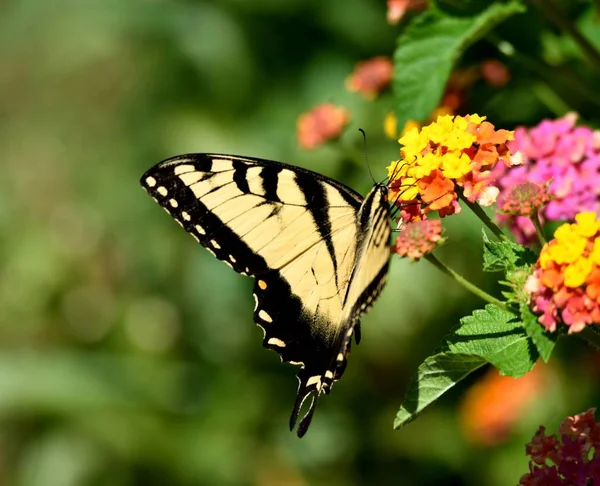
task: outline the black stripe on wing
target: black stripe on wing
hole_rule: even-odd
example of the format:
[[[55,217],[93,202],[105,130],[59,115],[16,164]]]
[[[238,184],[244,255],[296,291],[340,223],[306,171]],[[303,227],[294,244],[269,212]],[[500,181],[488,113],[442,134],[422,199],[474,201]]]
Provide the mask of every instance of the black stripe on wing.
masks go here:
[[[278,174],[285,170],[294,172],[296,185],[306,199],[306,210],[310,212],[320,234],[326,241],[328,251],[336,269],[337,265],[336,257],[331,240],[331,224],[329,220],[328,205],[324,184],[335,187],[348,205],[357,211],[362,201],[362,196],[341,183],[317,173],[289,165],[267,160],[215,154],[191,154],[174,157],[158,164],[145,173],[141,179],[141,184],[148,192],[181,226],[214,255],[240,273],[247,275],[258,275],[269,270],[263,259],[258,257],[239,235],[207,208],[202,199],[224,189],[227,184],[232,184],[238,192],[263,198],[265,203],[271,203],[270,217],[274,217],[286,202],[281,200],[277,191]],[[228,170],[219,170],[219,162],[230,162],[231,181],[220,185],[200,197],[174,173],[177,167],[194,167],[187,175],[193,174],[197,177],[196,182],[206,181]],[[259,194],[252,192],[248,178],[248,171],[255,167],[261,167],[260,176],[263,192]],[[248,208],[244,207],[243,196],[240,196],[239,213],[240,218]]]
[[[347,339],[353,332],[353,327],[342,323],[343,333],[333,340],[314,331],[332,326],[320,316],[307,313],[287,282],[277,270],[269,268],[264,258],[256,253],[203,203],[203,198],[231,184],[242,194],[252,194],[247,172],[258,165],[262,184],[261,197],[274,208],[269,217],[277,217],[277,208],[284,204],[277,192],[278,175],[284,170],[292,171],[299,191],[303,193],[309,211],[336,267],[335,253],[331,239],[331,224],[328,211],[329,207],[324,185],[328,184],[336,188],[347,205],[358,211],[362,197],[342,184],[315,173],[276,162],[221,155],[208,155],[201,154],[176,157],[163,162],[149,170],[141,179],[142,186],[170,215],[215,256],[240,273],[257,277],[254,292],[256,302],[254,320],[265,332],[263,345],[278,352],[282,360],[302,367],[297,375],[300,382],[289,426],[294,427],[304,402],[311,397],[310,407],[300,422],[297,433],[301,437],[308,429],[319,394],[328,393],[333,383],[342,376],[346,363]],[[206,181],[228,170],[232,178],[200,197],[180,178],[183,172],[200,181]],[[185,170],[178,176],[174,173],[177,167]],[[240,201],[240,214],[244,214],[244,204]]]
[[[153,198],[189,233],[211,253],[239,273],[246,275],[255,275],[263,273],[269,270],[264,259],[251,250],[238,236],[203,204],[196,196],[193,191],[178,178],[165,173],[159,165],[146,172],[141,180],[142,185]],[[200,160],[192,164],[200,169],[208,161]],[[205,177],[210,177],[212,172],[206,172]]]

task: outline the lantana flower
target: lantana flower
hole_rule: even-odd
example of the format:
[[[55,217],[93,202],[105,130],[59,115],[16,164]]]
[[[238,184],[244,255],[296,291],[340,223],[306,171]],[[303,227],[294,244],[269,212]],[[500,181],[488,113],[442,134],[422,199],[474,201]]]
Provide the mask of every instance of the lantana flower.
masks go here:
[[[519,486],[586,485],[593,485],[600,484],[600,423],[596,421],[594,417],[595,409],[593,408],[584,413],[565,419],[559,428],[558,435],[546,435],[545,426],[540,426],[532,440],[526,447],[526,452],[531,458],[529,465],[529,472],[520,478]]]
[[[505,213],[522,216],[532,216],[537,217],[536,213],[551,201],[552,197],[549,193],[548,188],[548,184],[541,184],[527,181],[516,185],[509,189],[505,195],[501,209]]]
[[[350,91],[359,93],[364,97],[368,99],[374,99],[385,90],[389,87],[392,78],[393,70],[392,60],[386,56],[379,56],[358,63],[354,71],[346,80],[346,88]]]
[[[304,149],[308,150],[316,148],[328,141],[336,139],[340,137],[344,129],[350,120],[350,112],[344,107],[337,106],[331,103],[324,103],[314,107],[311,111],[300,115],[297,122],[297,137],[299,145]]]
[[[493,125],[477,114],[465,116],[439,116],[435,122],[420,129],[414,128],[404,134],[398,142],[403,145],[401,149],[401,159],[387,166],[390,179],[389,199],[402,207],[408,201],[419,201],[426,205],[425,212],[437,210],[442,217],[459,212],[457,188],[461,189],[465,198],[472,202],[487,206],[495,202],[498,190],[493,184],[491,169],[499,162],[511,166],[514,160],[509,151],[506,144],[513,136],[512,132],[505,130],[495,130]]]
[[[402,257],[407,257],[411,259],[418,260],[435,249],[437,245],[443,241],[441,236],[442,226],[440,220],[432,220],[423,219],[419,220],[413,220],[405,224],[401,224],[400,230],[395,243],[395,252]]]
[[[513,141],[508,142],[509,150],[522,153],[523,162],[522,166],[509,168],[500,164],[495,167],[492,172],[500,190],[498,201],[501,206],[512,187],[520,183],[529,182],[548,185],[548,192],[552,200],[540,213],[542,224],[549,221],[573,220],[575,214],[581,211],[600,211],[600,133],[584,126],[575,126],[577,115],[570,114],[556,120],[546,120],[531,129],[521,127],[516,129]],[[530,219],[525,217],[501,214],[497,217],[500,223],[508,225],[520,243],[530,243],[535,237],[535,229]]]
[[[600,324],[600,221],[593,212],[585,212],[576,215],[574,224],[565,223],[556,230],[553,240],[545,244],[534,267],[533,273],[526,282],[525,289],[530,297],[530,305],[533,311],[540,314],[539,321],[546,329],[553,332],[561,322],[569,326],[569,333],[581,331],[586,325]]]

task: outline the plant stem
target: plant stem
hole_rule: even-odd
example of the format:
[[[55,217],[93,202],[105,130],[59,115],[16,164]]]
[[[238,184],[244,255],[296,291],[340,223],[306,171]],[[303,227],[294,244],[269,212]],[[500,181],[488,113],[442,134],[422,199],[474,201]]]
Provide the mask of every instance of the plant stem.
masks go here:
[[[471,203],[468,199],[464,197],[463,191],[457,191],[458,196],[479,218],[498,239],[506,239],[501,229],[494,223],[480,206],[476,203]]]
[[[600,349],[600,334],[587,325],[582,331],[578,333],[578,336],[584,340],[589,344],[596,349]]]
[[[536,231],[536,234],[542,246],[547,242],[540,220],[539,216],[539,212],[536,210],[531,216],[530,218],[533,223],[534,226]]]
[[[438,260],[433,254],[429,253],[423,257],[443,273],[453,278],[459,284],[482,299],[501,308],[506,309],[506,304],[500,301],[473,284]]]
[[[574,41],[581,48],[595,68],[600,70],[600,53],[579,30],[575,24],[568,17],[565,13],[560,10],[555,0],[531,0],[533,3],[537,3],[539,7],[549,20],[572,37]]]

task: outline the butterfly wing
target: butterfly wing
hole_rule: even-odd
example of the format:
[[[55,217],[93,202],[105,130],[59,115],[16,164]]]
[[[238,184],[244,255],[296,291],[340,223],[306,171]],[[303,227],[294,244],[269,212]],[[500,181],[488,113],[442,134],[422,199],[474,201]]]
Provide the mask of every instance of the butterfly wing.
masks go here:
[[[319,393],[329,391],[333,382],[341,377],[345,367],[347,334],[358,321],[354,307],[362,295],[350,283],[356,273],[359,256],[365,253],[369,225],[360,225],[360,215],[363,198],[345,185],[316,173],[276,162],[227,155],[193,154],[171,158],[150,169],[141,179],[142,185],[184,228],[212,253],[239,273],[255,277],[255,322],[265,330],[263,345],[278,352],[282,360],[302,366],[298,376],[300,382],[290,426],[294,426],[303,402],[312,395],[311,404],[298,429],[298,434],[303,435],[309,425]]]

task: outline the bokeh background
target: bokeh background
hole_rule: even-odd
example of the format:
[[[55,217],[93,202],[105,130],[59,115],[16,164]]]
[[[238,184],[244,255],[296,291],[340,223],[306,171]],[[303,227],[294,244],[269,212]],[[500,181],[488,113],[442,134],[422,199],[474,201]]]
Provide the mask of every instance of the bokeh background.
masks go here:
[[[374,0],[214,0],[6,0],[0,10],[0,484],[20,486],[237,485],[514,485],[527,468],[524,446],[540,423],[554,427],[566,416],[589,408],[598,371],[590,354],[574,345],[550,366],[540,369],[521,391],[512,381],[495,388],[495,376],[484,370],[448,394],[412,424],[393,432],[392,422],[414,370],[458,320],[482,304],[427,264],[393,260],[390,281],[378,303],[363,320],[363,342],[354,348],[344,377],[320,403],[309,433],[301,441],[286,427],[296,391],[295,368],[260,346],[262,334],[252,321],[251,281],[232,272],[202,249],[145,195],[138,182],[143,171],[164,158],[185,152],[220,152],[255,156],[293,163],[339,179],[365,194],[371,186],[357,127],[367,130],[369,158],[376,179],[384,178],[386,165],[398,155],[398,143],[383,136],[383,118],[390,109],[389,98],[369,103],[343,89],[343,82],[357,61],[377,54],[391,55],[399,28],[387,25],[385,2]],[[297,115],[324,100],[350,107],[354,120],[339,142],[308,153],[297,148],[295,130]],[[439,258],[493,293],[493,278],[480,274],[480,224],[467,212],[447,220],[448,241]],[[527,98],[527,89],[515,84],[505,97],[523,109],[515,112],[496,96],[485,99],[475,91],[476,108],[499,126],[511,129],[517,123],[535,123],[552,113],[547,104]],[[518,393],[523,393],[528,406],[502,409]]]

